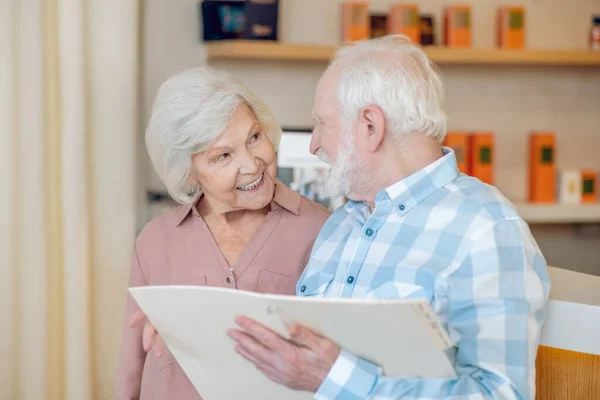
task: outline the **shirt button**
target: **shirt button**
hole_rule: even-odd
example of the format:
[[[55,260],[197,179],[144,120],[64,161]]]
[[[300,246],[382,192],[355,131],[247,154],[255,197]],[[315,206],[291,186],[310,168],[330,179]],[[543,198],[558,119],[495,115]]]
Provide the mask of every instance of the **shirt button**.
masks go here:
[[[347,282],[351,284],[352,283],[354,282],[354,277],[351,276],[347,278]]]
[[[404,210],[405,208],[405,206],[404,205],[400,205],[399,208],[400,210]]]
[[[305,292],[306,288],[306,287],[304,284],[303,286],[301,286],[300,290],[303,294]]]
[[[233,282],[233,278],[230,276],[229,275],[226,279],[227,283],[231,283],[230,284]]]
[[[365,232],[368,237],[371,237],[373,234],[374,233],[372,229],[367,229],[366,232]]]

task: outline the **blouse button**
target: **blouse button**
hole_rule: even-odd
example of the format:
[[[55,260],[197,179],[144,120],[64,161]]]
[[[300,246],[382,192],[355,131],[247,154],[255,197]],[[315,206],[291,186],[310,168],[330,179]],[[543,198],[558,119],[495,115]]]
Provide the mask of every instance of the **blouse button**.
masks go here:
[[[227,279],[226,278],[227,283],[231,284],[233,282],[233,278],[230,276],[228,276]]]

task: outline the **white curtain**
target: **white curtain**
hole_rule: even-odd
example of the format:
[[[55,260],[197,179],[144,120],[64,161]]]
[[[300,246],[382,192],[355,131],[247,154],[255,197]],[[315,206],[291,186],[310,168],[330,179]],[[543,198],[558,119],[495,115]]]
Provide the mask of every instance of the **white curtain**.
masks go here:
[[[3,0],[0,4],[0,360],[0,400],[64,400],[111,399],[113,391],[129,264],[135,233],[137,173],[136,168],[136,137],[139,133],[140,0]]]

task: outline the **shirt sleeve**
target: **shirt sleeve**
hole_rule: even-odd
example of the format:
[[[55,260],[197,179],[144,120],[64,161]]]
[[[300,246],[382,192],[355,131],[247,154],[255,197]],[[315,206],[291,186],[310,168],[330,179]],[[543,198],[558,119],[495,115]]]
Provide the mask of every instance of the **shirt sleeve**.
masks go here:
[[[143,348],[142,341],[142,336],[143,326],[137,327],[129,327],[128,323],[134,312],[139,308],[132,296],[128,292],[126,301],[125,320],[122,336],[121,347],[119,358],[117,381],[115,389],[115,400],[130,400],[139,399],[140,395],[143,367],[145,362],[146,354]],[[146,282],[141,267],[137,251],[134,251],[131,269],[129,287],[146,286]]]
[[[390,399],[505,400],[535,399],[535,361],[539,336],[550,286],[546,263],[526,224],[519,219],[501,221],[477,237],[467,255],[457,268],[448,271],[443,298],[438,299],[448,311],[448,329],[450,336],[456,343],[455,367],[457,379],[428,379],[413,377],[389,377],[376,365],[343,351],[315,395],[317,400],[334,399],[373,399],[386,400]]]

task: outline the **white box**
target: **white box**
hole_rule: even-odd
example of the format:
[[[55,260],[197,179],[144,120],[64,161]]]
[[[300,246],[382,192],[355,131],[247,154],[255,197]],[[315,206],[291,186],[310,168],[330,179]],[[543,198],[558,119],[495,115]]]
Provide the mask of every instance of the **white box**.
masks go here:
[[[557,172],[557,190],[558,192],[557,197],[560,204],[572,205],[581,204],[581,192],[582,186],[581,174],[579,170],[563,170]]]

